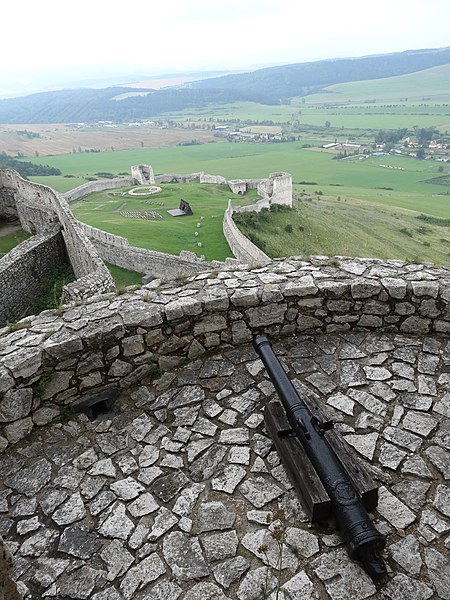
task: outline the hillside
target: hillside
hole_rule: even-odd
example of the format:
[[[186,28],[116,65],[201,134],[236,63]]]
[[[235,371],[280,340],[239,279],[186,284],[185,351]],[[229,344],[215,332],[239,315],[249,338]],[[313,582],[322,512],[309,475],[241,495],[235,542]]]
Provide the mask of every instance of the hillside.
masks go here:
[[[391,77],[415,72],[445,64],[450,63],[450,47],[433,50],[417,50],[356,58],[327,60],[260,69],[251,73],[224,76],[201,81],[190,84],[192,88],[204,90],[218,88],[232,90],[247,90],[247,92],[266,97],[269,103],[279,103],[282,99],[302,95],[306,95],[319,88],[333,84]]]
[[[316,93],[333,84],[392,77],[417,72],[437,66],[450,64],[450,47],[441,49],[419,50],[357,58],[328,60],[267,68],[244,74],[219,77],[190,83],[183,87],[158,90],[144,89],[144,94],[136,95],[136,88],[118,88],[65,90],[54,92],[46,92],[18,98],[0,100],[0,123],[9,124],[92,122],[103,120],[122,122],[153,118],[164,113],[240,101],[250,101],[268,105],[289,104],[290,98]]]
[[[443,65],[412,73],[382,79],[357,81],[331,85],[317,93],[309,95],[307,99],[308,105],[325,105],[347,104],[351,98],[351,103],[362,103],[370,100],[374,103],[385,102],[398,102],[402,97],[404,102],[420,102],[425,101],[448,102],[450,94],[450,63]]]

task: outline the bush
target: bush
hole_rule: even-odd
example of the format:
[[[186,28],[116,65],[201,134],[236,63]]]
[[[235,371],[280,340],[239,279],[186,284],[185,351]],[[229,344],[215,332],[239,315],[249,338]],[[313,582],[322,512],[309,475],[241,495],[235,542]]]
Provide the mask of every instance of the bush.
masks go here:
[[[284,229],[287,233],[291,233],[293,232],[293,228],[292,224],[287,224]]]

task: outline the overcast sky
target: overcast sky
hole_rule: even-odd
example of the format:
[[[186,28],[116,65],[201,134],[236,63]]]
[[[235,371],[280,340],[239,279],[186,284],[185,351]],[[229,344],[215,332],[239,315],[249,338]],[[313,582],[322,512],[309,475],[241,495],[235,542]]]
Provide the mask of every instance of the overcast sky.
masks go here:
[[[363,55],[421,48],[434,48],[450,45],[450,0],[220,0],[134,0],[127,2],[112,0],[78,0],[74,3],[51,0],[18,0],[4,2],[1,9],[0,68],[6,78],[13,69],[18,75],[21,70],[78,65],[142,65],[149,72],[167,72],[206,69],[235,69],[277,63],[299,62],[326,58]]]

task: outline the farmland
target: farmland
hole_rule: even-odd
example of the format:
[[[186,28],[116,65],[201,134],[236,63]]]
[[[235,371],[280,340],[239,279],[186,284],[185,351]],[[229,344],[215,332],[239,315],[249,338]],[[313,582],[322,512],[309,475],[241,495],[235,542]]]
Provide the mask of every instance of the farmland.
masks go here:
[[[434,127],[447,140],[450,126],[450,64],[399,77],[334,85],[309,96],[293,98],[285,105],[267,105],[245,102],[167,113],[159,124],[130,127],[123,125],[116,128],[30,125],[26,128],[42,138],[20,134],[24,152],[32,162],[60,168],[62,176],[31,178],[63,193],[106,172],[114,176],[129,174],[131,164],[150,163],[156,173],[189,173],[199,171],[231,178],[262,178],[275,171],[286,171],[292,174],[297,200],[293,234],[287,235],[280,215],[270,215],[271,222],[263,229],[270,253],[277,255],[291,253],[369,255],[407,259],[419,258],[442,264],[448,262],[449,226],[419,223],[416,218],[422,214],[437,219],[448,219],[450,215],[450,191],[446,180],[427,182],[450,174],[449,163],[438,162],[431,153],[428,160],[418,160],[410,156],[390,154],[356,156],[336,161],[336,152],[322,148],[325,143],[353,141],[372,149],[377,131],[404,128],[412,135],[420,128]],[[188,235],[177,232],[179,246],[171,248],[166,234],[158,240],[147,232],[156,223],[117,222],[117,204],[93,197],[74,208],[78,217],[106,230],[129,238],[131,243],[178,253],[180,245],[193,250],[192,227],[184,220]],[[244,131],[283,132],[296,141],[280,143],[229,142],[211,128],[223,121]],[[228,249],[219,228],[216,233],[221,239],[216,248],[211,237],[200,252],[211,258],[227,255]],[[4,148],[6,130],[23,130],[24,126],[2,126],[0,133],[0,151]],[[192,188],[193,196],[201,192],[213,211],[220,211],[205,191]],[[185,192],[178,189],[170,201],[172,209]],[[38,142],[47,143],[45,154],[33,149]],[[167,222],[176,229],[182,225],[172,219]],[[101,152],[87,151],[91,148],[102,148]],[[223,213],[224,201],[222,197],[219,208]],[[207,210],[204,204],[199,210],[202,214]],[[277,235],[269,233],[272,226]]]
[[[417,211],[444,218],[449,216],[450,196],[446,195],[447,187],[423,182],[437,176],[439,165],[431,161],[420,161],[405,157],[387,156],[347,160],[333,160],[334,154],[320,149],[302,148],[299,143],[273,144],[240,144],[221,142],[207,145],[89,154],[64,155],[33,160],[60,168],[64,174],[72,175],[75,179],[64,177],[33,177],[35,181],[49,185],[62,192],[79,184],[85,176],[106,171],[116,174],[130,172],[130,165],[142,163],[152,164],[156,173],[172,172],[187,173],[201,171],[230,178],[262,178],[275,171],[286,171],[292,173],[293,181],[302,190],[305,186],[301,182],[314,182],[314,190],[320,190],[327,196],[344,196]]]
[[[29,157],[82,153],[100,152],[120,150],[127,150],[148,147],[168,147],[191,142],[193,138],[200,143],[206,143],[215,140],[211,131],[199,130],[194,133],[189,128],[163,128],[150,125],[129,124],[115,125],[52,124],[38,125],[28,124],[26,125],[0,125],[0,150],[11,156],[19,155]]]

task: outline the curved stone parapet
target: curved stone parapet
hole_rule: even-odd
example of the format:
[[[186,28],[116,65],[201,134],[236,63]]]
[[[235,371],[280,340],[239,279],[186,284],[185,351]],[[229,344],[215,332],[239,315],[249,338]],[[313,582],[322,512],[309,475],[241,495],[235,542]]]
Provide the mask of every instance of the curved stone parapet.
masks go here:
[[[295,257],[252,270],[241,266],[234,270],[207,272],[192,276],[186,283],[157,281],[121,295],[98,296],[83,304],[68,307],[60,314],[48,311],[18,323],[12,332],[5,327],[0,334],[0,420],[2,424],[0,447],[5,448],[26,436],[36,424],[42,424],[57,406],[71,404],[81,397],[111,386],[125,388],[152,375],[156,369],[166,371],[188,359],[196,359],[212,349],[226,345],[239,347],[259,331],[274,335],[336,333],[357,329],[375,331],[393,331],[409,335],[450,337],[450,269],[382,260],[316,257],[308,261]]]
[[[266,200],[259,200],[256,204],[234,209],[230,199],[224,215],[223,224],[223,229],[224,235],[235,257],[242,263],[250,265],[263,265],[271,262],[271,258],[261,250],[242,233],[232,218],[233,213],[241,211],[252,212],[258,212],[264,207],[270,206]]]

